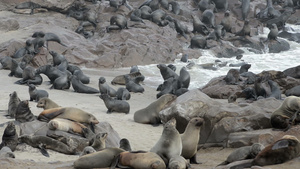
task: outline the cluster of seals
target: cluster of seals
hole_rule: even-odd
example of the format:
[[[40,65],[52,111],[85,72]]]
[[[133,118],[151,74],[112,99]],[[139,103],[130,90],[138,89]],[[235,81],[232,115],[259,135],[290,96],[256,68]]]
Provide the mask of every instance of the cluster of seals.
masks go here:
[[[16,148],[18,144],[18,134],[17,134],[14,122],[8,122],[8,123],[6,127],[2,136],[2,141],[0,145],[0,149],[1,149],[6,146],[7,147],[9,147],[11,151],[15,151]]]
[[[108,108],[107,113],[118,112],[128,114],[130,110],[130,106],[129,103],[124,100],[116,100],[110,97],[109,95],[105,94],[101,94],[100,97],[104,102],[106,107]]]
[[[159,117],[159,112],[165,108],[165,106],[169,104],[176,99],[176,96],[171,94],[165,94],[155,101],[149,105],[145,108],[139,110],[134,113],[134,121],[139,123],[146,124],[151,124],[156,125],[161,123],[161,121]]]
[[[150,152],[153,152],[157,154],[162,158],[166,165],[168,165],[170,159],[175,156],[180,155],[182,152],[182,141],[179,133],[176,128],[176,120],[177,119],[173,118],[167,122],[164,126],[164,128],[162,134],[160,138],[157,142],[150,150]]]

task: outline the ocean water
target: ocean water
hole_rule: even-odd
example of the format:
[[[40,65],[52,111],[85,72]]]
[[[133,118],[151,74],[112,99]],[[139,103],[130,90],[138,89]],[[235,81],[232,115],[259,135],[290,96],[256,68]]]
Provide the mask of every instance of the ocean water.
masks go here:
[[[284,52],[278,53],[269,53],[257,54],[250,52],[245,48],[240,48],[245,51],[242,58],[238,61],[235,57],[231,58],[216,58],[213,54],[208,50],[197,49],[201,50],[202,56],[197,59],[188,59],[196,64],[191,69],[187,69],[191,76],[191,80],[189,89],[200,88],[209,82],[212,78],[224,75],[226,75],[229,69],[234,68],[239,69],[239,67],[229,67],[229,64],[234,63],[232,64],[244,62],[251,64],[251,68],[248,70],[254,73],[259,73],[265,70],[273,70],[282,71],[288,68],[300,65],[300,44],[292,41],[288,41],[290,45],[290,50]],[[139,66],[140,71],[145,75],[145,85],[155,88],[164,81],[163,80],[159,70],[155,64],[150,64],[152,65]],[[221,67],[216,70],[209,70],[201,68],[198,64],[213,63],[218,59],[223,62],[227,62],[227,65],[225,67]],[[180,69],[188,64],[180,61],[181,55],[180,53],[174,63],[168,63],[176,65],[176,73],[179,74]],[[289,32],[300,32],[300,26],[292,25],[287,25]],[[264,28],[263,33],[258,35],[260,37],[264,37],[266,38],[269,32],[269,28]]]

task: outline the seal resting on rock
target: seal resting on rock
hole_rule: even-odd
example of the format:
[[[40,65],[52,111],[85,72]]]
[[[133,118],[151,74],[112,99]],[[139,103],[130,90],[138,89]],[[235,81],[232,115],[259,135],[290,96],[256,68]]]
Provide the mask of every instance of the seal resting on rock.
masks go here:
[[[171,94],[165,94],[145,108],[139,110],[134,113],[134,121],[139,123],[146,124],[151,124],[156,125],[160,123],[161,123],[161,119],[159,117],[159,112],[164,109],[166,105],[170,104],[172,102],[177,98],[175,95]]]

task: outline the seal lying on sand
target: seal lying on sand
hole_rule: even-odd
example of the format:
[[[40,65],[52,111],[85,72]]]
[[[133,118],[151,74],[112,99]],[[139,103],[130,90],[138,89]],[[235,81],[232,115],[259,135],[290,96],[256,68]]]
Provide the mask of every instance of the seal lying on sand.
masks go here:
[[[42,98],[38,101],[37,106],[39,108],[43,108],[45,110],[53,108],[61,107],[60,106],[50,99],[48,98]]]

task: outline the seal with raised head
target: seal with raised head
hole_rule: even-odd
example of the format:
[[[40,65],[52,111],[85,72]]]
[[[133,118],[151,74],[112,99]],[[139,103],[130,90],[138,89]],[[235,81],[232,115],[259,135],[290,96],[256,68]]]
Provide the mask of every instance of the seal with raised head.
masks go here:
[[[72,107],[57,107],[59,108],[54,108],[45,110],[39,114],[38,119],[39,120],[48,122],[49,121],[54,118],[62,118],[71,120],[82,123],[93,124],[98,124],[99,122],[94,115],[91,114],[80,109]]]
[[[26,66],[23,70],[22,75],[22,79],[17,81],[17,82],[14,83],[17,84],[24,84],[29,82],[29,84],[33,84],[28,81],[31,80],[35,80],[36,76],[36,72],[34,68],[33,67],[28,65],[29,66]]]
[[[44,74],[49,78],[51,83],[53,83],[55,79],[63,75],[63,72],[58,69],[57,68],[52,66],[53,65],[42,65],[44,66],[40,66],[37,70],[36,68],[36,73],[39,74],[43,73]]]
[[[23,100],[25,101],[21,101],[18,106],[16,112],[15,116],[15,120],[20,122],[20,123],[33,121],[37,119],[36,118],[31,111],[29,107],[29,101],[27,100]]]
[[[241,66],[239,70],[240,75],[241,74],[247,72],[249,71],[247,70],[251,68],[251,64],[245,64]]]
[[[179,74],[180,74],[178,79],[178,83],[179,83],[181,84],[177,87],[180,88],[188,88],[190,83],[190,75],[186,68],[187,67],[182,67]]]
[[[130,110],[130,106],[129,103],[123,100],[116,100],[110,97],[109,95],[105,94],[101,94],[99,97],[103,100],[108,110],[107,109],[107,113],[118,112],[128,114]]]
[[[262,144],[256,143],[255,143],[250,146],[247,146],[241,147],[235,150],[231,153],[229,155],[225,161],[218,165],[226,165],[233,162],[238,161],[244,160],[247,159],[253,159],[265,148]]]
[[[249,20],[247,18],[244,22],[243,28],[238,32],[235,34],[238,36],[251,36],[251,28],[249,24]]]
[[[72,74],[71,79],[72,86],[75,92],[81,93],[92,94],[99,93],[99,90],[96,89],[91,87],[84,84],[79,80],[77,76],[73,75]]]
[[[124,152],[124,150],[119,148],[104,148],[106,149],[89,154],[87,154],[74,161],[74,165],[73,163],[74,168],[103,168],[110,167],[114,159],[122,152]],[[102,160],[99,160],[100,159]]]
[[[139,110],[134,113],[134,121],[138,123],[147,124],[153,124],[155,125],[161,123],[161,121],[159,117],[159,112],[164,109],[166,105],[170,104],[172,102],[177,98],[175,95],[171,94],[165,94],[145,108]]]
[[[137,83],[131,79],[129,75],[124,75],[126,88],[129,92],[139,93],[137,92],[142,93],[144,92],[144,88],[138,83]]]
[[[19,97],[18,96],[16,91],[12,92],[14,93],[9,94],[10,100],[9,98],[8,109],[8,114],[11,118],[15,118],[15,116],[17,109],[18,106],[21,101]]]
[[[164,126],[164,128],[162,134],[160,138],[157,142],[150,150],[150,152],[153,152],[157,154],[162,158],[166,165],[168,164],[169,160],[173,157],[182,153],[182,143],[180,135],[176,128],[176,120],[177,119],[173,118],[167,122]]]
[[[119,143],[120,143],[120,144],[119,148],[123,149],[123,150],[131,152],[132,151],[130,143],[128,139],[124,138],[122,138]]]
[[[281,92],[280,87],[277,82],[270,80],[268,80],[268,83],[271,89],[271,95],[267,96],[269,97],[273,97],[277,99],[281,100]]]
[[[233,85],[237,84],[240,78],[239,70],[235,69],[230,69],[224,79],[227,85],[228,84],[233,84]]]
[[[129,100],[131,96],[130,92],[125,88],[124,87],[120,87],[120,89],[119,87],[116,93],[116,98],[119,100]]]
[[[186,169],[191,168],[190,164],[184,157],[177,155],[175,156],[174,156],[170,159],[168,167],[168,169]]]
[[[106,148],[105,142],[108,134],[105,132],[101,133],[99,133],[95,135],[92,143],[91,146],[92,147],[97,151],[99,151],[105,148]]]
[[[48,32],[50,33],[45,33],[41,31],[40,32],[36,32],[31,36],[34,38],[39,37],[39,35],[44,34],[44,35],[43,37],[46,43],[47,48],[48,46],[48,41],[53,41],[58,43],[62,45],[63,46],[67,47],[67,45],[65,45],[65,44],[61,42],[61,40],[58,35],[57,35],[53,33],[52,33]]]
[[[287,161],[291,160],[297,157],[299,157],[300,151],[300,143],[298,139],[294,136],[290,135],[285,135],[281,139],[270,145],[264,148],[255,158],[252,163],[252,165],[257,165],[261,166],[277,164],[283,163]]]
[[[56,108],[61,107],[59,105],[50,99],[46,97],[45,97],[43,98],[42,98],[38,101],[37,106],[39,108],[43,108],[45,110],[53,108]]]
[[[232,32],[231,30],[233,25],[232,22],[232,17],[230,13],[231,12],[227,10],[224,14],[224,18],[222,19],[220,24],[222,25],[224,30],[227,32]]]
[[[127,152],[121,152],[114,160],[111,166],[111,169],[115,169],[117,165],[118,166],[122,166],[122,168],[125,167],[137,169],[166,169],[166,165],[160,156],[153,152],[139,151],[134,151],[130,152],[126,151]]]
[[[56,53],[58,52],[53,51],[49,51],[49,52],[52,56],[53,60],[53,66],[57,66],[62,63],[65,59],[66,60],[65,56],[61,54]]]
[[[267,41],[274,40],[278,41],[277,37],[278,35],[278,29],[276,24],[274,23],[273,23],[270,28],[270,31],[267,38]]]
[[[200,136],[200,129],[204,122],[204,119],[197,117],[195,117],[190,120],[183,134],[181,134],[182,146],[182,151],[181,155],[186,159],[190,159],[190,163],[197,164],[199,164],[198,163],[196,159],[197,152],[197,148]]]
[[[300,107],[300,98],[295,96],[290,96],[286,98],[285,99],[281,105],[272,113],[271,118],[271,124],[273,128],[275,128],[287,130],[292,126],[290,125],[296,124],[300,122],[300,117],[299,113]]]
[[[85,84],[89,84],[90,80],[90,78],[84,74],[82,70],[80,69],[76,70],[73,72],[73,75],[77,76],[82,83]]]
[[[17,134],[14,122],[10,121],[7,125],[2,136],[2,141],[0,145],[0,149],[1,149],[6,146],[10,148],[12,151],[16,151],[15,150],[18,144],[18,134]]]
[[[202,16],[202,17],[201,21],[207,25],[209,27],[210,27],[214,28],[216,23],[215,22],[215,16],[213,12],[213,9],[209,8],[210,9],[207,9],[203,12],[201,16]]]
[[[8,76],[12,77],[13,76],[18,78],[22,78],[23,71],[20,66],[16,60],[12,59],[10,70],[11,71]]]
[[[107,94],[111,97],[115,97],[116,95],[116,90],[111,87],[106,83],[106,79],[104,77],[100,77],[99,80],[98,84],[99,88],[100,94]]]
[[[29,88],[30,101],[36,101],[36,102],[40,100],[38,99],[45,97],[49,97],[49,95],[47,91],[45,90],[38,90],[35,85],[31,84],[30,83]]]
[[[178,77],[178,75],[170,68],[164,64],[158,64],[157,66],[160,71],[161,74],[164,80],[168,79],[168,78],[172,77],[177,79]]]
[[[75,134],[82,135],[83,135],[83,128],[87,128],[83,124],[66,119],[60,118],[54,118],[48,122],[48,128],[51,130],[59,130]]]

